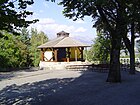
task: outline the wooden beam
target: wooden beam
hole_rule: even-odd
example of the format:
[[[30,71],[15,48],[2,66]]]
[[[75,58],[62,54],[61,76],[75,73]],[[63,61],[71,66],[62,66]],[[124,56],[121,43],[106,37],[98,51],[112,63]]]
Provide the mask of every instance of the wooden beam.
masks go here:
[[[57,57],[57,53],[58,49],[55,49],[54,52],[54,56],[56,63],[58,61]]]
[[[67,62],[71,61],[70,60],[70,48],[67,48],[67,53],[66,51],[67,55],[66,53],[67,57],[65,58],[67,58]]]
[[[79,56],[82,61],[83,59],[83,53],[84,47],[78,47],[78,49],[80,52],[78,56],[78,58]]]
[[[77,51],[75,46],[75,61],[77,61]]]
[[[42,47],[41,50],[41,61],[44,61],[44,52]]]
[[[83,53],[84,47],[81,47],[81,58],[83,61]]]

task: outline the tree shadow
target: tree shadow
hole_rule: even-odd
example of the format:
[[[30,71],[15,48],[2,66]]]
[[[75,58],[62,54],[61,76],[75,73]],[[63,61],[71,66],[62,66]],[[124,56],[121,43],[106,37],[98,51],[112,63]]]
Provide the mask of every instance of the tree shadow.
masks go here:
[[[54,98],[48,98],[54,96],[56,99],[57,95],[55,96],[56,93],[66,95],[67,97],[69,96],[65,94],[71,94],[71,92],[73,93],[74,91],[76,92],[80,92],[78,88],[76,87],[80,87],[81,89],[85,88],[85,85],[90,85],[88,84],[92,81],[85,82],[86,80],[86,79],[94,77],[93,79],[98,78],[92,74],[93,72],[82,71],[81,73],[82,75],[80,77],[76,78],[68,78],[58,79],[60,78],[46,80],[38,82],[24,84],[19,86],[15,84],[14,84],[10,86],[5,87],[4,89],[0,91],[0,104],[9,105],[15,104],[22,105],[28,104],[31,105],[41,105],[39,104],[45,105],[46,101],[48,101],[49,104],[46,105],[56,105],[58,103],[57,100],[51,100]],[[64,95],[63,99],[65,100],[66,97]],[[75,89],[73,92],[71,90]],[[70,89],[68,92],[67,89]],[[58,97],[61,98],[61,97],[62,96]]]
[[[33,83],[28,83],[20,86],[13,84],[15,85],[8,86],[4,88],[4,89],[0,91],[0,104],[5,105],[13,105],[11,104],[20,105],[70,105],[119,105],[125,105],[129,103],[131,105],[138,105],[138,103],[140,103],[139,97],[140,98],[139,94],[140,90],[140,74],[139,72],[135,75],[132,76],[127,73],[123,71],[122,72],[122,77],[123,82],[121,83],[114,84],[108,83],[105,82],[107,75],[107,73],[101,73],[89,71],[80,72],[82,73],[82,75],[76,78],[62,78],[64,79],[59,78],[51,79]]]
[[[28,104],[33,104],[37,102],[39,102],[45,97],[53,94],[62,89],[63,89],[63,87],[67,85],[75,79],[72,78],[67,78],[63,79],[53,79],[37,82],[29,84],[31,83],[29,83],[19,86],[14,84],[10,86],[8,86],[2,90],[0,92],[0,104],[8,105],[17,104],[23,105]]]
[[[7,70],[2,72],[0,72],[0,81],[4,80],[5,79],[11,79],[12,77],[16,77],[17,75],[17,74],[21,76],[23,75],[22,72],[35,72],[39,70],[39,68],[37,67],[29,67],[31,68],[27,67],[25,68],[10,68],[8,69],[7,67]]]
[[[9,79],[13,77],[15,77],[15,73],[11,72],[8,72],[4,73],[0,73],[0,81],[4,80],[5,79]]]

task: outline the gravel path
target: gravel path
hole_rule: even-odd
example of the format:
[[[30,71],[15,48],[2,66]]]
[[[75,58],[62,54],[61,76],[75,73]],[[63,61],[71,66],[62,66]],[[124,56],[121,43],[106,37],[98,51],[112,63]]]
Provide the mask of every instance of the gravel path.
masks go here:
[[[0,81],[0,105],[139,105],[140,103],[140,74],[138,71],[136,75],[131,76],[126,72],[122,72],[122,83],[113,84],[107,83],[105,81],[107,77],[107,73],[100,73],[89,71],[74,71],[58,70],[54,70],[50,71],[40,70],[41,71],[29,72],[19,72],[13,73],[13,76],[5,78]]]
[[[62,78],[73,78],[77,77],[81,75],[80,71],[75,71],[59,70],[49,70],[51,71],[44,70],[41,70],[37,71],[33,71],[31,72],[23,71],[8,73],[4,73],[0,74],[1,79],[0,84],[0,90],[1,90],[7,86],[9,86],[13,84],[18,85],[22,85],[28,83],[32,84],[30,83],[32,83],[41,81],[46,80],[57,78],[61,79]],[[12,77],[11,75],[12,73]],[[3,79],[2,77],[3,75]]]

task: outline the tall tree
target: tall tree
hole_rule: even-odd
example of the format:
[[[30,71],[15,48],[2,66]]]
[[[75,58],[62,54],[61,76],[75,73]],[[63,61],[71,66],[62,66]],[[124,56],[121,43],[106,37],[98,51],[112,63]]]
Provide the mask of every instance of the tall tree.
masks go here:
[[[31,45],[30,42],[30,35],[28,30],[24,27],[25,28],[22,28],[20,36],[20,41],[26,46],[21,50],[24,50],[24,53],[25,65],[27,67],[31,64],[30,55],[29,49]]]
[[[127,12],[126,10],[127,14],[127,18],[126,18],[128,27],[128,31],[130,34],[129,38],[128,35],[124,35],[123,38],[123,40],[129,52],[130,56],[130,74],[135,74],[135,52],[134,48],[135,44],[135,40],[138,36],[139,38],[140,30],[140,19],[139,21],[140,15],[140,11],[139,13],[140,9],[140,2],[139,4],[138,0],[135,0],[131,1],[127,1]]]
[[[35,19],[35,20],[28,21],[26,18],[30,15],[31,15],[34,13],[29,11],[28,12],[27,7],[28,5],[32,5],[34,3],[33,0],[0,0],[0,24],[1,22],[0,26],[0,30],[5,30],[9,32],[16,33],[17,33],[17,30],[21,29],[23,27],[28,27],[29,25],[29,24],[37,22],[38,20]],[[2,37],[2,33],[0,33],[0,37]]]
[[[28,30],[24,28],[23,27],[21,34],[17,36],[5,31],[0,31],[2,32],[4,37],[0,38],[0,63],[0,67],[4,68],[15,67],[28,67],[29,65],[32,66],[38,66],[40,59],[40,52],[41,51],[37,50],[37,46],[44,43],[48,41],[48,38],[44,32],[39,32],[35,29],[32,29],[32,31],[30,35],[28,31]]]
[[[38,32],[37,29],[32,28],[31,31],[31,37],[30,44],[31,42],[30,50],[30,54],[32,62],[32,66],[38,66],[40,59],[40,52],[37,48],[37,46],[42,45],[40,44],[44,44],[43,43],[48,41],[48,39],[47,35],[43,32]]]
[[[16,36],[7,32],[4,31],[2,32],[4,36],[3,38],[0,38],[0,48],[1,46],[0,53],[0,63],[1,61],[0,67],[8,68],[9,67],[21,67],[25,66],[26,60],[25,61],[26,51],[25,52],[26,45],[21,41],[21,37],[20,36]]]
[[[63,12],[65,16],[75,20],[79,18],[84,18],[84,16],[91,16],[95,22],[94,26],[97,27],[102,27],[99,25],[102,25],[103,30],[110,34],[111,45],[110,64],[110,68],[107,80],[107,82],[121,82],[120,66],[120,62],[119,60],[120,56],[120,52],[122,36],[126,34],[127,34],[127,25],[125,19],[126,16],[127,18],[126,9],[126,1],[124,0],[116,0],[118,1],[110,0],[105,1],[97,0],[93,1],[89,0],[69,0],[63,0],[63,1],[59,3],[64,6],[64,10]]]

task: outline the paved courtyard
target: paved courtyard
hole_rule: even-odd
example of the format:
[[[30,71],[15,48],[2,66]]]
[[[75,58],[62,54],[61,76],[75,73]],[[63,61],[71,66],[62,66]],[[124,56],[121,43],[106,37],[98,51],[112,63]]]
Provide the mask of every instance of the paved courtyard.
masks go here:
[[[140,103],[140,74],[138,71],[137,74],[132,76],[127,73],[129,72],[122,72],[122,83],[113,84],[109,83],[106,83],[105,81],[107,77],[107,73],[101,73],[90,71],[77,71],[55,70],[47,71],[45,70],[42,70],[38,71],[30,72],[24,71],[8,73],[1,73],[0,76],[0,105],[139,105]]]

